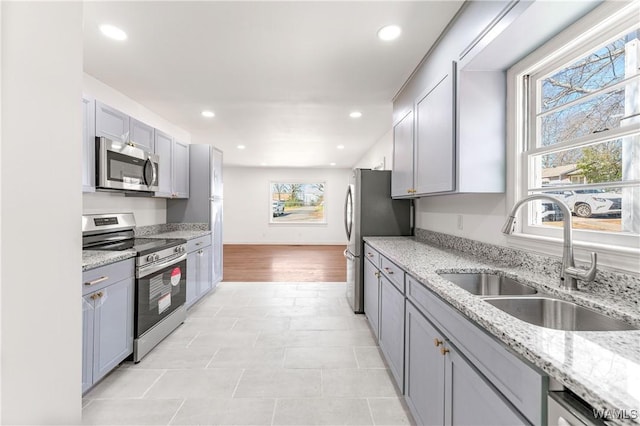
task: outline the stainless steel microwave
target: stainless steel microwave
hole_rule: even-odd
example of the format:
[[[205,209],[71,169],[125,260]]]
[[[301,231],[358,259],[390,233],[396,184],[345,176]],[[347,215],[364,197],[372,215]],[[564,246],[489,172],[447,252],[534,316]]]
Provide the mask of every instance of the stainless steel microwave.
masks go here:
[[[96,137],[96,180],[98,188],[120,190],[153,192],[158,191],[158,178],[159,156],[142,149],[131,142],[114,141],[104,137]]]

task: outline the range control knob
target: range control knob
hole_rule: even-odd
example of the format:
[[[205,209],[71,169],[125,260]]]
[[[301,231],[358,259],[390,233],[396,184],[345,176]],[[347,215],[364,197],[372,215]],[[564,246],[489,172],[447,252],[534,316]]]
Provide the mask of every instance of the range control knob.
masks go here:
[[[153,257],[154,257],[154,261],[156,261],[160,259],[160,256],[158,254],[154,254]]]
[[[146,260],[150,262],[154,260],[154,255],[151,254],[147,256],[146,259]]]

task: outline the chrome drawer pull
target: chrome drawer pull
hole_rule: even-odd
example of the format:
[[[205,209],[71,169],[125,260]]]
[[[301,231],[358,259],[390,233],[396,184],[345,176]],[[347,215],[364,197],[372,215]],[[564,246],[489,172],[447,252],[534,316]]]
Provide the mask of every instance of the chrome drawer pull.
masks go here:
[[[384,269],[389,275],[393,274],[393,271],[390,270],[390,268],[386,267]]]
[[[92,281],[87,282],[83,283],[87,286],[91,286],[100,283],[109,279],[109,277],[107,276],[103,276],[103,277],[96,279]]]

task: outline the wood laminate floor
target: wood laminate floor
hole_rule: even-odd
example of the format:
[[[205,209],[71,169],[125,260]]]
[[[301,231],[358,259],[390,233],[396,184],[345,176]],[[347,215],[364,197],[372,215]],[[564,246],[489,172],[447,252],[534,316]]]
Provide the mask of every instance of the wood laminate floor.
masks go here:
[[[345,246],[331,245],[235,245],[225,244],[223,253],[224,265],[223,281],[228,282],[346,282],[346,263],[343,253]]]

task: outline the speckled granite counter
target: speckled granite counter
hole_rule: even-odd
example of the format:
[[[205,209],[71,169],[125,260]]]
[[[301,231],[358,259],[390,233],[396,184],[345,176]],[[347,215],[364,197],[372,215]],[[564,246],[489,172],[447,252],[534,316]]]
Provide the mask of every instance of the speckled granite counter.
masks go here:
[[[189,240],[203,236],[211,234],[211,231],[205,230],[179,230],[175,231],[171,231],[145,235],[146,238],[179,238]]]
[[[640,406],[640,331],[596,332],[569,332],[538,327],[516,319],[439,276],[437,272],[484,272],[499,271],[534,287],[543,292],[590,307],[601,312],[640,326],[640,313],[637,296],[632,299],[582,290],[571,294],[556,287],[556,281],[540,266],[533,268],[508,266],[508,262],[491,262],[468,253],[435,247],[408,237],[366,237],[365,241],[465,315],[478,324],[517,353],[541,369],[592,405],[595,409],[624,410],[628,413],[638,413]],[[639,424],[639,419],[617,419],[608,421],[614,424]],[[628,287],[639,292],[635,281]]]
[[[211,231],[207,230],[208,225],[199,223],[189,224],[171,224],[163,224],[139,227],[135,229],[135,236],[145,238],[180,238],[188,240],[211,234]],[[133,257],[136,255],[135,250],[128,250],[116,252],[112,251],[90,250],[83,250],[82,272],[89,270]]]
[[[82,265],[82,272],[96,268],[137,256],[135,250],[128,250],[115,252],[113,251],[87,250],[83,250]]]

